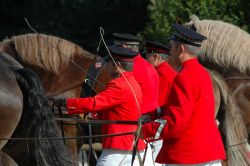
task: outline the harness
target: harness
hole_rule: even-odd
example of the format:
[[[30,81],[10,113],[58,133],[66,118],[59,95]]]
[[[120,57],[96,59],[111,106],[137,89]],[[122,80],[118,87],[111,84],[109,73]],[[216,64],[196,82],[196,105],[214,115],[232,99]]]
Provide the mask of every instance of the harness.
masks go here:
[[[87,74],[83,84],[82,85],[80,96],[81,98],[90,97],[91,97],[98,93],[94,90],[94,86],[97,79],[101,71],[101,70],[106,63],[107,57],[105,57],[100,60],[101,61],[96,62],[93,64],[91,64],[87,72]],[[90,136],[88,140],[89,147],[88,158],[87,156],[88,163],[89,163],[92,152],[94,156],[96,161],[98,160],[97,155],[93,148],[93,137],[91,137],[92,135],[92,124],[90,123],[88,123],[88,128],[87,132],[89,136]]]

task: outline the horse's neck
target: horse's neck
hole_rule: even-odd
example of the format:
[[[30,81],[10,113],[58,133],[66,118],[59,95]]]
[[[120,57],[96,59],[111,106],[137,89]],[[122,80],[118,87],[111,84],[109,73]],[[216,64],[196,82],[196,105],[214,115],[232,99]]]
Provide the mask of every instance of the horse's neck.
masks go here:
[[[94,57],[85,56],[80,54],[73,57],[72,62],[71,62],[61,70],[58,74],[54,73],[48,69],[48,70],[43,69],[39,67],[35,64],[28,64],[28,62],[23,62],[15,50],[15,49],[14,45],[12,48],[13,43],[10,41],[7,41],[0,43],[0,50],[9,54],[24,66],[30,68],[36,72],[41,80],[46,93],[49,96],[54,96],[71,91],[71,89],[80,88],[85,80],[86,75],[91,64],[92,64],[96,61]],[[103,79],[105,83],[106,77],[100,76],[102,81]],[[102,85],[99,89],[103,89]],[[104,76],[105,74],[107,72],[104,72]],[[98,88],[98,85],[96,84],[97,88]]]
[[[47,95],[48,96],[54,96],[59,94],[81,86],[85,79],[89,66],[94,63],[95,59],[96,58],[91,58],[86,56],[80,55],[74,56],[74,57],[71,62],[60,71],[60,73],[53,73],[52,71],[43,69],[39,67],[35,64],[30,64],[27,62],[23,62],[19,56],[18,57],[17,53],[14,48],[11,47],[11,43],[10,42],[6,42],[4,43],[0,43],[1,47],[0,48],[2,51],[7,53],[19,62],[25,67],[28,67],[35,71],[38,75],[41,81]]]
[[[87,74],[89,66],[94,63],[95,59],[89,59],[78,57],[71,62],[58,74],[54,74],[48,71],[41,70],[37,69],[36,70],[42,82],[48,96],[54,96],[71,90],[72,89],[81,88],[81,87],[85,80],[85,78]]]

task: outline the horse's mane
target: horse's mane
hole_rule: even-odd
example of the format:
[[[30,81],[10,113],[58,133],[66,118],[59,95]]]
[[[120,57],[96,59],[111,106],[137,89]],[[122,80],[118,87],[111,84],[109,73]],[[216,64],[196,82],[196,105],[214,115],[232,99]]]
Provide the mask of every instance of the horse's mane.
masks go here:
[[[186,23],[187,26],[194,26],[198,32],[204,35],[208,38],[202,45],[203,54],[198,56],[202,60],[207,60],[220,66],[227,69],[232,68],[236,69],[243,73],[250,72],[250,35],[238,27],[228,23],[222,21],[212,20],[201,20],[196,16],[193,15],[190,22]]]
[[[41,34],[26,34],[24,35],[14,36],[10,39],[2,41],[6,43],[10,42],[14,43],[15,49],[18,55],[24,63],[37,66],[45,70],[58,74],[64,68],[69,64],[70,60],[73,60],[75,56],[85,56],[86,58],[93,59],[94,55],[84,50],[79,46],[71,42],[64,39],[58,37]]]

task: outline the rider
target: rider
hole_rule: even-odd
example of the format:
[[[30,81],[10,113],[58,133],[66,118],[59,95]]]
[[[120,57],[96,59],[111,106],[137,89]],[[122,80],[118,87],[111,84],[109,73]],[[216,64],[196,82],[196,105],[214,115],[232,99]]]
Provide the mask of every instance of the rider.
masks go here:
[[[170,88],[175,77],[177,73],[177,71],[168,64],[168,60],[169,52],[170,51],[169,47],[163,44],[156,42],[151,41],[147,41],[145,42],[146,52],[146,58],[150,64],[151,63],[154,66],[158,74],[159,78],[159,86],[158,99],[158,103],[160,107],[164,107],[165,106],[168,99],[168,96]]]
[[[146,58],[150,64],[151,63],[154,66],[159,76],[159,84],[158,101],[160,108],[157,109],[157,113],[153,118],[159,117],[161,113],[161,108],[162,110],[165,106],[168,99],[169,91],[173,81],[177,73],[167,62],[169,54],[169,47],[160,43],[150,41],[146,41],[145,43],[146,53]],[[150,143],[154,148],[153,156],[154,160],[155,160],[162,146],[162,139],[157,141],[150,142]],[[157,163],[156,165],[162,165]]]
[[[110,46],[109,50],[114,58],[115,62],[109,60],[108,66],[108,70],[110,74],[114,79],[109,82],[106,86],[105,90],[93,97],[81,98],[69,98],[66,100],[67,104],[67,110],[68,114],[78,114],[90,112],[99,112],[99,119],[104,120],[114,120],[137,121],[140,115],[142,96],[141,90],[132,73],[134,59],[139,53],[129,49],[117,46]],[[129,153],[133,146],[134,135],[121,135],[123,136],[108,137],[102,138],[103,151],[97,162],[97,166],[125,165],[131,164],[132,155],[133,154]],[[102,126],[102,134],[113,134],[127,132],[132,132],[137,129],[137,125],[113,124],[106,124]],[[141,153],[139,154],[142,155],[145,148],[145,143],[140,139],[138,145],[138,149]],[[138,159],[136,160],[134,165],[139,165]]]
[[[137,55],[134,59],[134,64],[133,73],[137,82],[138,82],[141,88],[142,94],[142,103],[141,114],[143,114],[151,112],[155,110],[158,106],[158,91],[155,89],[158,89],[159,83],[159,78],[157,73],[155,69],[152,65],[139,55]],[[139,45],[141,40],[137,37],[131,34],[127,34],[113,33],[114,41],[114,45],[117,45],[131,49],[138,52],[139,50]]]
[[[203,40],[207,39],[206,37],[190,29],[179,24],[173,24],[176,31],[172,36],[171,41],[170,58],[174,58],[174,60],[182,65],[182,69],[176,76],[171,88],[166,108],[163,111],[163,116],[155,121],[143,125],[141,130],[140,137],[149,141],[154,140],[163,139],[163,146],[157,157],[156,161],[160,163],[166,164],[166,166],[181,166],[185,165],[200,166],[221,166],[221,160],[225,159],[225,152],[222,140],[214,118],[214,100],[212,82],[209,74],[203,66],[199,64],[197,56],[200,52],[200,48]]]
[[[155,114],[155,110],[157,109],[158,105],[158,96],[159,78],[157,73],[155,69],[152,65],[139,55],[137,55],[134,59],[134,64],[133,73],[136,80],[139,84],[141,88],[142,94],[142,103],[141,114]],[[114,45],[118,45],[135,51],[139,51],[140,39],[134,35],[130,34],[113,33],[114,41]],[[153,159],[154,147],[148,146],[146,150],[146,155],[145,153],[146,160],[144,161],[145,165],[155,165]]]

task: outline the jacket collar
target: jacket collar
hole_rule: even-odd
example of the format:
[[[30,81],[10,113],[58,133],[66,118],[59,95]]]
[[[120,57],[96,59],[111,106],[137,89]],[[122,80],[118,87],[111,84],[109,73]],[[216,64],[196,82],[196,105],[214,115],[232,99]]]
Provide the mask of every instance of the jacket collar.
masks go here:
[[[194,58],[190,59],[182,63],[182,68],[195,64],[199,64],[198,59],[197,58]]]

